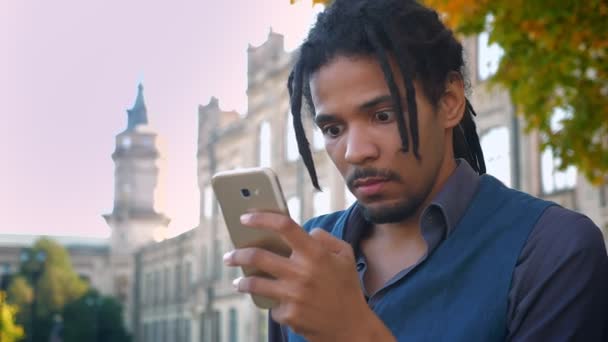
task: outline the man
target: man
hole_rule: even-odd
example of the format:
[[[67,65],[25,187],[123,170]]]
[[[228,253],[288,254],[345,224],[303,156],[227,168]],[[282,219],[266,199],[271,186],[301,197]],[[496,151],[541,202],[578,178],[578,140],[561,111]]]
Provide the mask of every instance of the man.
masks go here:
[[[254,266],[275,278],[246,277],[234,281],[238,291],[274,298],[279,304],[271,310],[270,341],[603,341],[608,310],[608,259],[600,230],[585,216],[505,187],[486,172],[473,119],[474,111],[465,96],[462,47],[433,11],[409,0],[336,0],[318,19],[303,46],[288,83],[299,151],[315,186],[319,188],[314,165],[302,125],[302,109],[309,111],[324,135],[326,151],[358,201],[349,209],[309,220],[303,229],[286,216],[270,213],[255,213],[242,216],[244,225],[277,232],[292,249],[291,257],[285,258],[257,248],[240,249],[226,254],[225,263],[231,266]]]

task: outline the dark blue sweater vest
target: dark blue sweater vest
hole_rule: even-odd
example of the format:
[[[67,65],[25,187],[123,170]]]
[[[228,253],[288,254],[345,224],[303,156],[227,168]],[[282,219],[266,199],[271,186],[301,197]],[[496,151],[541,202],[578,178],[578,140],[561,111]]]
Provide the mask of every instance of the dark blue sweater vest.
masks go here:
[[[491,176],[483,175],[478,190],[461,220],[450,234],[426,260],[389,288],[385,289],[372,308],[399,341],[503,341],[506,336],[508,297],[513,272],[520,253],[531,231],[544,210],[552,204],[508,188]],[[336,237],[343,238],[344,226],[351,209],[311,219],[303,227],[308,231],[315,227],[324,228]],[[304,341],[302,337],[289,330],[289,342]]]

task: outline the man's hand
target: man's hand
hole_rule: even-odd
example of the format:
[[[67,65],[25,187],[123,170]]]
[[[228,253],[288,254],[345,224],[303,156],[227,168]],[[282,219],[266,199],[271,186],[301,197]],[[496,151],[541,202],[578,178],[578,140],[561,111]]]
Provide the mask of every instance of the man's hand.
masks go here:
[[[334,237],[322,229],[313,229],[310,235],[290,218],[282,214],[270,213],[252,213],[241,216],[241,222],[249,227],[276,232],[292,248],[292,254],[287,258],[259,248],[244,248],[227,253],[224,257],[225,263],[230,266],[253,266],[259,270],[271,275],[274,279],[253,276],[236,279],[234,284],[238,291],[272,298],[280,304],[271,311],[274,320],[290,327],[297,333],[312,341],[367,341],[371,338],[384,338],[389,341],[394,339],[388,330],[366,304],[359,282],[355,266],[354,254],[349,244]]]

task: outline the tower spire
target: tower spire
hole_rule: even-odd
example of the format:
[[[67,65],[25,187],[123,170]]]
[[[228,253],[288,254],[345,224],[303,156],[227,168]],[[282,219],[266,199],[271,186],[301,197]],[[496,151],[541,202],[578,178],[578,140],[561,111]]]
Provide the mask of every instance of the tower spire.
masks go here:
[[[148,125],[147,111],[144,100],[143,93],[143,85],[140,83],[138,86],[138,92],[135,103],[132,109],[127,110],[128,116],[128,122],[127,131],[133,131],[137,125]]]

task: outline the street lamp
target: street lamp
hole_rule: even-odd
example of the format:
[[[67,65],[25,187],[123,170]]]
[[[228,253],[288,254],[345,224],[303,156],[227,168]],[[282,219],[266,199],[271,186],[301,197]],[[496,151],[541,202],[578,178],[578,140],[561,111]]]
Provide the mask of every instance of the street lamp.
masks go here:
[[[33,341],[33,336],[35,329],[36,303],[37,297],[37,283],[43,271],[47,256],[45,251],[41,250],[37,250],[30,248],[26,248],[21,251],[20,258],[24,272],[30,279],[32,285],[33,295],[30,310],[30,318],[29,323],[30,327],[29,332],[27,335],[27,339],[29,342]]]

